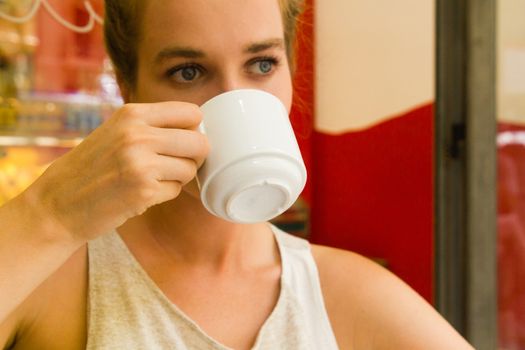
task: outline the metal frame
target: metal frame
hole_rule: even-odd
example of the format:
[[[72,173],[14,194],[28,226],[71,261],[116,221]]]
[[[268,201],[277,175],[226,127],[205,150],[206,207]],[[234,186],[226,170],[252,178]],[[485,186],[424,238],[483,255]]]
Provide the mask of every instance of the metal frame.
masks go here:
[[[436,280],[435,291],[437,308],[472,344],[477,349],[497,349],[496,246],[496,127],[495,32],[496,12],[495,0],[437,0],[437,57],[435,139],[435,196],[436,200],[435,213],[435,253]]]

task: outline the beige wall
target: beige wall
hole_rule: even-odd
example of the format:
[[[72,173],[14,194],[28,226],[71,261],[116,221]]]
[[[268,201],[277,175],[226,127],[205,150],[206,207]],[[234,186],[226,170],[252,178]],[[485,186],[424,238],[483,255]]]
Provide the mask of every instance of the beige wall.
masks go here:
[[[420,105],[434,100],[434,0],[402,0],[394,1],[382,0],[325,0],[316,2],[315,26],[316,34],[316,128],[321,131],[335,133],[365,128]]]
[[[521,124],[525,124],[525,16],[525,0],[500,0],[498,3],[498,24],[497,31],[498,53],[498,119],[501,121]]]

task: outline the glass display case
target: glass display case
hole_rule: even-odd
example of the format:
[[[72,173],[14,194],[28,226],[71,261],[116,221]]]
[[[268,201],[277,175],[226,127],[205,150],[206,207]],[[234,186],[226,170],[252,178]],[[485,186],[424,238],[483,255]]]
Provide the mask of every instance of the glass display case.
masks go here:
[[[119,103],[105,101],[101,97],[79,93],[65,94],[44,94],[35,93],[27,95],[21,95],[14,97],[0,97],[0,204],[15,196],[28,186],[52,161],[76,145],[110,115]]]
[[[102,1],[91,1],[87,9],[86,3],[75,1],[47,1],[45,9],[41,1],[23,0],[0,0],[0,204],[15,196],[28,186],[51,162],[77,144],[111,114],[114,109],[121,104],[118,89],[109,62],[104,53],[101,26],[88,18],[101,9]],[[78,30],[85,23],[92,23],[89,31]]]

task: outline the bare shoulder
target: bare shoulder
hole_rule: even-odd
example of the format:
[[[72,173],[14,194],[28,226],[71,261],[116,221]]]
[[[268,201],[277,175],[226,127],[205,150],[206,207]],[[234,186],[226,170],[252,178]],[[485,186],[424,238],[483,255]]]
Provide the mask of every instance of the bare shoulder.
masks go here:
[[[473,349],[440,315],[437,311],[405,283],[393,274],[375,262],[356,253],[322,246],[312,245],[312,252],[317,265],[326,306],[338,343],[342,349],[459,349]]]
[[[86,334],[87,296],[87,248],[83,247],[75,253],[54,273],[39,286],[12,314],[5,323],[0,325],[0,348],[4,347],[10,349],[85,349]]]

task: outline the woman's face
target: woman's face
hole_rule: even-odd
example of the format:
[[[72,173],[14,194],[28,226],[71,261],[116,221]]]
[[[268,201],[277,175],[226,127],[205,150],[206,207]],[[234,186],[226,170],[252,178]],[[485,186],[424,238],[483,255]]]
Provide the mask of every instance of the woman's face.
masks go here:
[[[142,25],[142,38],[138,48],[138,65],[137,84],[127,97],[130,102],[156,102],[170,100],[189,102],[200,105],[214,96],[226,91],[243,88],[254,88],[264,90],[277,96],[290,110],[292,98],[292,86],[290,72],[286,54],[280,9],[278,0],[150,0],[146,4]]]

